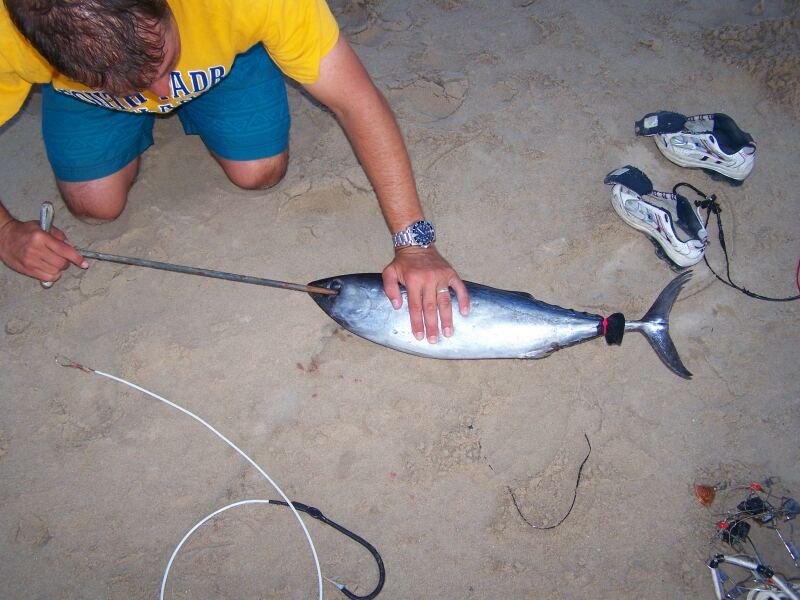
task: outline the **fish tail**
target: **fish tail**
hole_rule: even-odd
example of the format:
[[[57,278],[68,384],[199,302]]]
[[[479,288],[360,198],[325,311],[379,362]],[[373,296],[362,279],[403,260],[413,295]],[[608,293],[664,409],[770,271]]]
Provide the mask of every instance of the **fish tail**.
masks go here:
[[[693,375],[684,366],[669,334],[669,323],[668,318],[673,305],[681,290],[691,277],[692,271],[686,271],[675,278],[665,287],[651,307],[640,321],[626,324],[626,329],[639,331],[644,335],[659,357],[669,369],[681,377],[689,379]]]

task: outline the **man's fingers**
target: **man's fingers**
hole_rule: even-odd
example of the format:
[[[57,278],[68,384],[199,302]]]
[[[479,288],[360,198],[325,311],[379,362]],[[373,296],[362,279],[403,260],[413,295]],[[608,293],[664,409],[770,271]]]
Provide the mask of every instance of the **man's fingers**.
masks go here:
[[[52,281],[56,280],[61,271],[69,266],[69,261],[53,249],[64,244],[37,227],[29,228],[31,232],[27,239],[23,238],[14,250],[13,258],[18,264],[18,268],[11,266],[26,275],[45,281]]]
[[[443,287],[437,289],[437,302],[439,313],[439,317],[441,324],[441,329],[443,337],[450,337],[453,333],[452,304],[449,288]]]
[[[415,287],[413,283],[409,285],[407,281],[406,288],[408,299],[408,308],[410,317],[412,332],[417,340],[423,340],[425,333],[423,319],[422,296],[420,289]],[[391,264],[384,269],[382,275],[385,293],[391,302],[394,309],[396,310],[402,307],[403,299],[399,286],[399,277],[393,265]]]
[[[66,242],[66,236],[61,230],[54,226],[51,226],[50,232],[49,232],[51,236],[62,242]]]
[[[395,310],[401,308],[402,304],[402,295],[399,288],[399,283],[397,274],[393,266],[389,265],[382,273],[382,277],[384,286],[384,290],[392,305]]]
[[[60,279],[62,275],[62,270],[56,270],[53,272],[49,272],[36,268],[31,270],[31,276],[43,282],[47,282],[52,283]]]
[[[421,292],[418,288],[415,294],[413,289],[407,287],[408,301],[408,308],[410,317],[412,332],[417,340],[422,340],[425,336],[425,331],[423,319],[423,301]]]
[[[422,298],[424,323],[428,342],[433,344],[438,341],[439,333],[439,315],[436,289],[423,288],[423,300]]]
[[[455,272],[433,247],[425,249],[413,247],[397,250],[394,261],[383,271],[384,291],[397,309],[400,305],[394,302],[395,294],[399,299],[399,283],[405,284],[407,294],[407,300],[413,335],[418,341],[427,338],[429,343],[438,343],[440,324],[443,336],[448,337],[454,334],[452,297],[449,288],[454,289],[462,316],[467,316],[469,312],[469,296],[466,287]]]
[[[406,289],[407,300],[412,332],[416,339],[420,340],[424,339],[425,333],[423,318],[423,306],[422,289],[418,284],[413,281],[403,281]],[[392,263],[383,271],[384,291],[395,309],[399,309],[402,305],[403,298],[399,288],[400,276]]]
[[[52,226],[50,234],[57,241],[54,243],[48,243],[48,248],[68,261],[83,269],[88,268],[89,264],[87,260],[82,256],[66,238],[65,233]],[[61,269],[66,269],[69,265],[65,263]]]
[[[51,233],[44,232],[36,221],[22,222],[14,221],[3,227],[0,237],[0,257],[7,266],[23,274],[40,280],[49,282],[59,280],[62,271],[68,268],[71,262],[82,268],[88,268],[88,263],[66,239],[62,231],[52,227]]]
[[[465,285],[460,278],[451,279],[450,286],[455,292],[457,297],[460,314],[465,317],[469,315],[470,305],[470,299]]]

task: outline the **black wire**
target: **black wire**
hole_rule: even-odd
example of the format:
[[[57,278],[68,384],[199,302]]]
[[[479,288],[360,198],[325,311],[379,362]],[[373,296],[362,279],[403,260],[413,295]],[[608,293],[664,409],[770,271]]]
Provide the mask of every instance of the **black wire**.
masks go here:
[[[340,590],[345,596],[351,600],[372,600],[381,592],[385,582],[385,569],[383,561],[379,553],[369,542],[324,516],[322,512],[318,509],[295,501],[291,505],[297,510],[305,513],[313,518],[321,521],[354,540],[367,549],[373,556],[377,564],[379,571],[379,581],[377,586],[370,594],[363,596],[358,596],[349,591],[346,587],[342,586]],[[289,507],[287,502],[276,500],[269,500],[270,503]]]
[[[576,501],[578,488],[581,476],[582,470],[588,459],[591,453],[592,448],[588,437],[585,433],[584,435],[588,445],[588,453],[580,465],[578,470],[573,498],[569,508],[565,515],[556,524],[549,526],[540,526],[532,524],[523,514],[518,504],[513,491],[509,485],[507,488],[510,494],[514,505],[517,511],[524,522],[534,529],[545,530],[552,529],[561,525],[567,518],[574,507]]]
[[[704,252],[704,262],[715,277],[724,284],[741,292],[750,297],[761,300],[775,302],[783,302],[794,301],[800,299],[800,295],[783,298],[776,298],[764,296],[750,291],[734,283],[731,278],[730,271],[730,263],[724,236],[720,214],[722,210],[717,201],[715,195],[708,196],[704,193],[692,185],[687,183],[679,183],[673,187],[673,194],[681,186],[689,187],[704,199],[701,201],[695,201],[695,205],[700,208],[706,210],[706,220],[704,225],[707,229],[711,213],[715,214],[717,223],[719,243],[724,255],[727,281],[720,276],[710,265]]]

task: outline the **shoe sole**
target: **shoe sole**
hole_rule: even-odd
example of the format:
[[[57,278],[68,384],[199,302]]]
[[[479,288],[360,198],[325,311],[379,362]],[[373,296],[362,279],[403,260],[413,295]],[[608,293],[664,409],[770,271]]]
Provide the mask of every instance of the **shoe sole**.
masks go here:
[[[690,159],[685,159],[679,154],[672,152],[666,143],[662,141],[662,135],[655,135],[654,140],[658,149],[667,159],[681,167],[688,168],[701,169],[716,180],[726,181],[734,185],[741,185],[743,181],[747,178],[752,171],[754,162],[750,166],[746,173],[742,176],[724,165],[713,165],[709,162]],[[719,179],[714,175],[723,177],[725,179]]]

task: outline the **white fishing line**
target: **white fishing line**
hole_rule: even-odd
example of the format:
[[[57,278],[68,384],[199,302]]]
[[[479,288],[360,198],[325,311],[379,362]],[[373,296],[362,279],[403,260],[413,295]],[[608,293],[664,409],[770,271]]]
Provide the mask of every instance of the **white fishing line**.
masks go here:
[[[186,409],[158,395],[130,382],[112,375],[75,363],[60,355],[55,358],[58,365],[77,368],[86,372],[92,372],[126,385],[158,400],[182,412],[200,423],[221,439],[253,466],[272,486],[289,506],[302,528],[311,550],[314,560],[318,578],[319,600],[323,600],[322,577],[319,561],[316,550],[306,525],[291,502],[281,489],[269,476],[266,472],[236,445],[203,419]],[[200,521],[187,533],[175,549],[167,565],[162,581],[159,599],[164,600],[165,587],[169,571],[176,555],[184,543],[196,529],[215,516],[231,508],[248,503],[264,503],[269,504],[270,500],[247,500],[234,503],[217,510]],[[58,358],[63,358],[67,363],[60,362]]]
[[[163,577],[162,582],[160,596],[161,600],[163,600],[168,575],[174,559],[182,546],[194,532],[196,530],[205,523],[219,514],[229,509],[248,504],[271,504],[270,500],[254,499],[236,502],[223,507],[217,510],[203,519],[191,528],[177,546],[173,552],[170,558]]]

